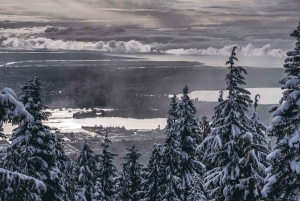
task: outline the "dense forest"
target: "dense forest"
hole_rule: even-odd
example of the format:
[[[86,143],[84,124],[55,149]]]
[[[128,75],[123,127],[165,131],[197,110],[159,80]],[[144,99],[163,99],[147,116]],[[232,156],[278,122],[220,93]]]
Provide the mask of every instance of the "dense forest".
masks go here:
[[[119,173],[113,162],[117,154],[110,151],[111,141],[107,134],[100,145],[102,153],[95,153],[87,141],[82,145],[81,151],[75,161],[71,160],[64,152],[63,142],[55,133],[51,132],[51,128],[43,124],[51,114],[44,111],[48,107],[43,103],[42,88],[42,81],[36,76],[21,86],[21,94],[18,98],[11,88],[4,88],[0,94],[0,113],[1,121],[18,125],[11,135],[11,143],[6,154],[1,156],[0,165],[0,201],[36,200],[51,201],[66,201],[70,200],[89,201],[106,201],[110,200],[127,201],[188,201],[221,201],[300,200],[299,177],[300,171],[299,152],[300,136],[299,132],[300,120],[300,22],[298,28],[291,33],[291,37],[296,38],[296,46],[293,51],[288,52],[284,67],[286,76],[279,81],[283,92],[279,105],[272,106],[269,110],[273,115],[273,119],[269,127],[261,123],[259,116],[259,93],[253,101],[250,97],[250,92],[243,88],[246,84],[244,76],[247,72],[245,68],[235,65],[238,60],[236,53],[237,46],[233,48],[229,60],[225,63],[228,67],[223,89],[227,90],[229,95],[224,98],[221,90],[218,101],[214,108],[214,114],[211,121],[204,116],[200,121],[196,115],[197,110],[189,95],[189,87],[185,86],[182,91],[181,102],[174,96],[171,100],[167,113],[167,125],[165,129],[165,140],[163,144],[154,143],[150,155],[148,164],[143,164],[139,161],[141,154],[135,145],[127,147]],[[276,138],[276,145],[272,145],[270,139],[271,135]],[[249,116],[249,107],[255,108]],[[7,136],[0,134],[3,139]]]

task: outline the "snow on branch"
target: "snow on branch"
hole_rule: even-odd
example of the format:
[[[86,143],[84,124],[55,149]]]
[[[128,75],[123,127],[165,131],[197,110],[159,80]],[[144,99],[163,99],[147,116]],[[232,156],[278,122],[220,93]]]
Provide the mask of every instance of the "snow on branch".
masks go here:
[[[24,118],[27,123],[32,124],[34,120],[33,118],[25,108],[23,104],[21,102],[17,101],[17,97],[14,91],[10,88],[5,88],[0,91],[0,120],[7,121],[12,119],[13,118],[20,116]]]
[[[39,197],[39,196],[47,191],[46,185],[42,182],[32,177],[27,176],[16,172],[12,172],[2,168],[0,168],[0,201],[3,199],[3,200],[7,200],[8,198],[12,198],[13,196],[17,196],[22,199],[22,196]]]

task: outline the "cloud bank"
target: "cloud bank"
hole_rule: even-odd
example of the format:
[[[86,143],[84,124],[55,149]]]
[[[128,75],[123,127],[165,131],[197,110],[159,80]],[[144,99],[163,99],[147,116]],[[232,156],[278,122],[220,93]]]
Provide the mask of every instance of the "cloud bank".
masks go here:
[[[134,40],[124,41],[114,41],[116,40],[93,42],[67,41],[59,40],[54,40],[47,38],[42,37],[32,38],[20,38],[16,37],[0,36],[0,46],[5,48],[26,49],[37,49],[60,50],[78,50],[101,51],[110,52],[133,53],[148,53],[153,51],[158,53],[160,44],[155,43],[147,44]],[[177,49],[172,49],[161,51],[159,52],[163,53],[177,55],[222,55],[229,56],[234,45],[229,45],[219,49],[211,47],[204,49],[199,49],[195,48],[185,49],[181,48]],[[286,56],[284,52],[280,49],[272,49],[270,44],[267,44],[260,48],[256,48],[250,43],[244,47],[239,47],[238,49],[241,54],[245,56],[261,56],[282,57]]]
[[[267,44],[260,48],[254,48],[254,47],[250,42],[247,46],[243,47],[239,47],[238,45],[234,45],[224,46],[225,47],[219,49],[211,47],[210,47],[206,49],[198,49],[194,48],[186,49],[180,48],[182,49],[173,49],[167,50],[164,52],[168,54],[183,55],[222,55],[229,56],[233,47],[234,46],[238,46],[238,51],[240,51],[242,55],[247,56],[263,56],[280,57],[284,57],[287,55],[280,49],[271,49],[271,45]]]
[[[39,34],[42,34],[50,30],[50,31],[54,29],[57,30],[62,30],[65,28],[61,27],[45,26],[41,26],[43,27],[25,27],[13,29],[9,28],[0,28],[0,36],[2,35],[7,37],[11,37],[26,38],[34,37]]]
[[[60,50],[78,50],[101,51],[113,52],[134,53],[138,53],[151,52],[151,45],[146,45],[134,40],[131,40],[127,42],[121,41],[116,41],[112,40],[107,42],[100,41],[95,43],[89,42],[68,41],[58,40],[54,40],[41,37],[35,38],[25,39],[21,39],[16,37],[12,37],[0,36],[1,47],[9,48],[22,49],[37,49]]]

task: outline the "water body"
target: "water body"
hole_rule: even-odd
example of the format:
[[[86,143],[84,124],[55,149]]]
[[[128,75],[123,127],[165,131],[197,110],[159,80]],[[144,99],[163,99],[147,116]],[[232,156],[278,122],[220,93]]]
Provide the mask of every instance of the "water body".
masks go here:
[[[194,62],[198,62],[205,65],[205,66],[216,67],[226,67],[225,63],[228,59],[229,56],[217,55],[180,55],[158,54],[107,54],[109,55],[127,57],[134,57],[140,59],[145,59],[153,61],[181,61]],[[269,57],[261,56],[247,56],[237,55],[237,56],[239,60],[234,63],[238,66],[252,67],[263,68],[280,68],[283,66],[285,58],[281,57],[275,57],[267,56]]]
[[[116,117],[106,118],[96,118],[76,119],[72,119],[73,113],[82,111],[84,112],[92,110],[90,109],[64,109],[60,110],[56,109],[49,112],[52,112],[52,116],[50,116],[49,121],[45,121],[44,124],[49,126],[52,128],[58,128],[62,132],[86,132],[82,128],[82,126],[90,126],[101,125],[105,127],[114,126],[114,127],[118,126],[120,127],[124,126],[127,129],[156,129],[159,124],[162,129],[166,126],[166,118],[146,119],[120,118]],[[10,124],[6,124],[3,126],[5,134],[11,134],[13,129],[17,126],[11,126]],[[108,110],[110,109],[105,109]]]
[[[252,94],[250,96],[253,101],[254,99],[256,94],[260,94],[259,104],[265,105],[274,104],[278,104],[280,99],[282,96],[283,89],[279,88],[244,88],[247,90]],[[196,98],[200,101],[217,102],[219,95],[219,91],[215,90],[203,90],[199,91],[194,91],[189,94],[190,98],[192,99],[196,99]],[[224,100],[228,95],[228,91],[224,91],[223,96]],[[183,95],[181,94],[176,95],[179,99]],[[169,95],[170,98],[174,95]]]

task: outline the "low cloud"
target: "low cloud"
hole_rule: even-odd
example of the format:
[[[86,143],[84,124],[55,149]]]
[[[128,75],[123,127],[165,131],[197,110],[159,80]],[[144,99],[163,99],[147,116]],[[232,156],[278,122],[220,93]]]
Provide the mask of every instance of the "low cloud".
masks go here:
[[[192,48],[186,49],[182,48],[174,49],[168,49],[162,50],[159,48],[165,46],[162,44],[154,43],[146,44],[135,40],[123,41],[110,40],[110,41],[87,42],[73,41],[55,40],[47,38],[42,37],[32,38],[23,38],[3,36],[0,35],[0,43],[1,47],[9,48],[22,49],[37,49],[60,50],[78,50],[101,51],[110,52],[133,53],[145,53],[155,51],[159,51],[162,53],[177,55],[224,55],[229,56],[234,45],[227,45],[220,49],[212,47],[202,49]],[[272,49],[270,44],[267,44],[260,48],[256,48],[250,43],[244,47],[238,47],[238,51],[245,56],[261,56],[282,57],[286,56],[284,52],[280,49]]]
[[[210,47],[206,49],[198,49],[194,48],[186,49],[181,48],[179,49],[173,49],[167,50],[164,52],[168,54],[183,55],[222,55],[229,56],[234,45],[229,45],[219,49],[211,47]],[[284,57],[287,55],[280,49],[272,49],[270,44],[267,44],[260,48],[255,48],[250,42],[248,45],[244,47],[239,47],[238,45],[238,50],[242,55],[247,56],[263,56],[280,57]]]
[[[242,54],[246,56],[266,56],[279,57],[283,57],[287,55],[280,49],[271,49],[271,45],[269,44],[264,45],[262,48],[254,48],[254,47],[250,42],[246,47],[242,47],[241,50]]]
[[[219,49],[211,47],[210,47],[206,49],[198,49],[194,48],[186,49],[181,48],[179,49],[173,49],[167,50],[164,52],[168,54],[183,55],[230,55],[232,48],[236,45],[231,45],[227,46],[222,47],[224,48]]]
[[[146,45],[134,40],[131,40],[127,42],[121,41],[114,41],[114,40],[106,42],[100,41],[95,43],[89,42],[68,41],[58,40],[54,40],[41,37],[37,38],[24,39],[20,39],[16,37],[2,37],[1,42],[2,40],[1,47],[20,49],[37,49],[60,50],[79,50],[100,51],[119,52],[128,53],[151,52],[151,45]]]
[[[21,38],[21,37],[25,38],[34,37],[39,34],[43,34],[49,30],[54,30],[52,29],[61,30],[65,28],[59,27],[47,26],[43,26],[41,27],[26,27],[13,29],[7,28],[8,29],[2,28],[0,28],[0,35],[4,35],[8,37],[17,37]]]

